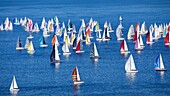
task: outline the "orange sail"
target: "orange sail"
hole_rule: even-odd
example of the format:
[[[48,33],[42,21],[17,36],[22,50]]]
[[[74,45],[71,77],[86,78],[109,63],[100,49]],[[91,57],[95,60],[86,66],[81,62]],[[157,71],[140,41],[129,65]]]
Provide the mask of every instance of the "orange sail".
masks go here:
[[[72,73],[72,79],[75,83],[77,80],[77,72],[76,67],[75,67]]]
[[[54,35],[52,39],[52,45],[54,45],[56,40],[56,35]]]

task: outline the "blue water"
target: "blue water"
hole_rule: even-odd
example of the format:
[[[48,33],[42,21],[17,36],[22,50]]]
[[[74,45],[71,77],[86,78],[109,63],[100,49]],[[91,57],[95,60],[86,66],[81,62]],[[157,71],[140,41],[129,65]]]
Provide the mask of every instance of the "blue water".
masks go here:
[[[124,66],[129,56],[121,56],[119,49],[121,42],[116,40],[115,32],[110,34],[112,38],[110,42],[97,42],[93,38],[91,42],[96,42],[99,53],[102,58],[98,60],[98,62],[91,61],[89,57],[91,46],[84,45],[84,49],[85,53],[78,55],[71,49],[72,54],[68,57],[61,55],[60,56],[62,63],[58,65],[54,65],[50,64],[50,54],[52,50],[51,41],[52,35],[46,39],[48,46],[47,48],[39,48],[39,39],[42,35],[42,31],[33,34],[34,38],[33,43],[35,47],[35,55],[28,55],[26,50],[20,51],[16,51],[15,46],[19,35],[24,46],[27,34],[21,26],[14,26],[14,30],[12,32],[0,31],[0,96],[10,96],[11,94],[9,88],[12,81],[12,76],[15,75],[20,89],[17,96],[64,96],[75,95],[94,96],[98,95],[105,96],[117,96],[121,95],[134,96],[138,95],[143,96],[149,95],[160,96],[168,96],[170,93],[170,63],[170,47],[164,47],[163,38],[159,39],[151,46],[145,45],[145,49],[140,53],[135,53],[133,41],[127,41],[128,47],[133,55],[137,68],[139,72],[136,74],[125,74]],[[118,19],[120,15],[123,17],[123,24],[124,28],[123,37],[126,37],[127,31],[131,24],[135,24],[139,21],[141,25],[145,20],[147,27],[155,23],[159,24],[164,23],[169,23],[170,19],[170,13],[169,0],[142,0],[138,1],[134,0],[128,0],[124,1],[116,0],[81,0],[77,1],[73,0],[50,0],[49,2],[46,0],[1,0],[0,5],[0,23],[3,23],[6,17],[10,17],[10,21],[16,17],[21,18],[27,17],[32,19],[34,22],[38,22],[39,26],[43,17],[46,17],[46,20],[58,16],[60,22],[64,22],[67,23],[69,19],[75,24],[78,32],[81,23],[80,19],[84,18],[86,23],[90,21],[91,16],[94,20],[98,20],[102,29],[105,21],[110,21],[114,30],[115,30],[119,23]],[[154,65],[155,59],[160,52],[162,54],[165,66],[168,71],[161,73],[154,71]],[[76,87],[73,84],[71,74],[75,66],[78,66],[81,79],[86,83]],[[61,54],[61,45],[58,50]],[[145,34],[143,37],[145,43]],[[104,48],[107,44],[108,48]]]

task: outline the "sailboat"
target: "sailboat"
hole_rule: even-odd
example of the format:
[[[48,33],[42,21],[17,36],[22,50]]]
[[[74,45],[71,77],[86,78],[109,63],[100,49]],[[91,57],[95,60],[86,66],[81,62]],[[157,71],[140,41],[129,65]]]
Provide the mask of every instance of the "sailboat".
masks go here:
[[[27,49],[29,44],[29,39],[27,37],[26,39],[24,48]]]
[[[127,61],[125,65],[125,71],[128,73],[135,73],[139,71],[136,69],[134,60],[132,54],[131,54]]]
[[[16,46],[16,50],[23,50],[24,48],[22,46],[21,41],[19,35],[18,38]]]
[[[56,44],[54,44],[53,47],[50,57],[51,64],[52,63],[60,63],[61,62],[58,51],[58,48]]]
[[[96,41],[101,41],[102,39],[100,31],[96,32]]]
[[[144,48],[145,47],[143,41],[142,37],[143,36],[139,35],[139,42],[141,47]]]
[[[34,54],[35,53],[34,48],[32,41],[31,40],[28,46],[28,47],[27,51],[28,49],[27,53],[30,54]]]
[[[153,43],[152,33],[150,31],[147,33],[146,42],[148,44],[153,44],[154,42]]]
[[[98,53],[97,48],[95,43],[93,43],[93,46],[90,52],[90,59],[99,59],[100,57]]]
[[[79,72],[77,66],[76,66],[73,71],[72,74],[72,79],[74,83],[74,85],[81,84],[85,83],[83,82],[85,81],[81,81],[80,78]]]
[[[122,35],[122,29],[120,25],[119,25],[116,30],[117,41],[118,40],[123,40],[125,39],[121,37]]]
[[[83,45],[82,45],[80,40],[79,40],[77,45],[76,48],[76,53],[83,53],[84,51],[82,49]]]
[[[134,27],[135,26],[131,25],[128,32],[127,37],[128,41],[129,40],[134,38],[131,36],[135,34],[134,30]]]
[[[155,70],[158,71],[166,71],[166,68],[164,67],[163,58],[162,60],[162,56],[163,55],[159,54],[156,59],[155,64]]]
[[[64,43],[62,47],[63,55],[70,55],[71,54],[69,50],[69,48],[67,44],[68,43]]]
[[[136,51],[140,51],[143,50],[143,49],[140,44],[139,37],[135,43],[135,47],[134,47]]]
[[[170,45],[170,33],[169,31],[166,35],[166,37],[164,39],[164,43],[167,47],[168,46]]]
[[[123,40],[121,44],[120,49],[121,54],[126,54],[131,52],[128,50],[127,44],[125,40]]]
[[[48,46],[45,41],[45,38],[42,36],[39,41],[40,45],[40,47],[48,47]]]
[[[20,89],[18,87],[15,76],[13,76],[13,79],[11,84],[10,89],[9,89],[12,94],[17,94]]]
[[[17,18],[16,16],[14,20],[14,25],[20,25],[20,23],[18,19]]]
[[[111,26],[111,23],[109,23],[108,28],[108,32],[114,32],[114,31]]]

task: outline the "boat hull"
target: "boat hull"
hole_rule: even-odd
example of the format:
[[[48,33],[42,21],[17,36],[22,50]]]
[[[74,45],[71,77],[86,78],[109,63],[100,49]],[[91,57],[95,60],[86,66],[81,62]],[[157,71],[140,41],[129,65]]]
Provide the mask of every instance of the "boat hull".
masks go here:
[[[81,81],[76,81],[78,82],[74,82],[74,85],[83,84],[85,82]]]
[[[126,73],[137,73],[139,71],[137,70],[129,70],[131,71],[126,71]]]
[[[45,44],[41,44],[43,45],[40,45],[40,47],[47,47],[49,46]]]
[[[27,53],[32,55],[33,54],[36,52],[33,50],[29,51],[27,51]]]
[[[78,53],[84,53],[84,51],[83,50],[79,51],[81,50],[75,52]]]
[[[16,50],[23,50],[25,48],[21,47],[17,47]]]
[[[165,69],[159,68],[155,68],[155,71],[168,71]]]
[[[70,55],[72,53],[68,52],[64,52],[66,53],[63,53],[63,55]]]

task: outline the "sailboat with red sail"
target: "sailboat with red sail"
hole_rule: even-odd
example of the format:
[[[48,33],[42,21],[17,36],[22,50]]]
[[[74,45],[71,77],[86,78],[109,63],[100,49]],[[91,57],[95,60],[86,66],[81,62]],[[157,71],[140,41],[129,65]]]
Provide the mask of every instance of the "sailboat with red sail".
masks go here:
[[[121,44],[120,49],[121,54],[127,54],[131,52],[128,50],[127,44],[125,40],[123,40]]]

